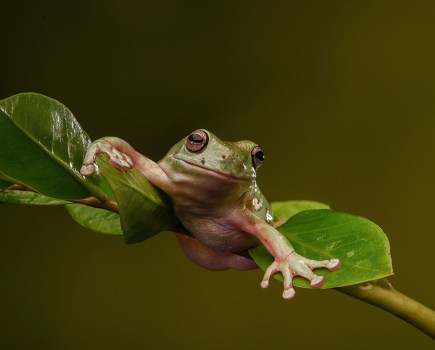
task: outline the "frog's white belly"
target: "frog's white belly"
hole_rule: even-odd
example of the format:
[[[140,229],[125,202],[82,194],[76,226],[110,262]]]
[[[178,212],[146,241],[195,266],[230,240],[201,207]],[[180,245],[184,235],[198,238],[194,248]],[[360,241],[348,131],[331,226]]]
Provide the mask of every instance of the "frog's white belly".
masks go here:
[[[243,231],[245,218],[240,213],[246,210],[265,220],[268,206],[267,201],[261,193],[254,180],[248,180],[226,175],[198,167],[191,168],[189,172],[178,172],[170,171],[170,163],[161,162],[161,167],[170,175],[173,186],[172,192],[168,193],[172,201],[175,214],[184,227],[189,231],[191,235],[205,245],[215,250],[223,252],[240,252],[258,244],[257,239],[252,235]],[[167,159],[177,161],[172,158]]]
[[[215,250],[223,252],[241,252],[258,244],[257,238],[245,232],[235,230],[233,225],[221,218],[201,217],[190,215],[182,211],[175,209],[175,213],[182,224],[192,235],[194,237],[207,246]]]

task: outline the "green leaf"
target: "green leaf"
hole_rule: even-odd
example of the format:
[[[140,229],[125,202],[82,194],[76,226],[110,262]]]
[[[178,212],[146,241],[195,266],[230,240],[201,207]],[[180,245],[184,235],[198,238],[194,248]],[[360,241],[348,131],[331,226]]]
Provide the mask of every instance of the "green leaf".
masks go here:
[[[14,183],[24,185],[46,196],[61,199],[80,199],[91,196],[91,191],[98,197],[102,197],[103,193],[93,181],[82,176],[79,172],[85,153],[91,141],[69,110],[62,104],[48,97],[33,93],[22,93],[0,101],[0,137],[2,144],[0,151],[0,179]]]
[[[74,220],[84,227],[105,234],[122,235],[122,231],[120,222],[120,218],[119,214],[106,210],[87,206],[80,204],[69,204],[65,206],[67,210]]]
[[[329,205],[322,203],[313,201],[301,200],[291,200],[293,201],[272,202],[271,205],[275,222],[280,220],[287,219],[296,214],[300,212],[305,210],[324,209],[330,209]]]
[[[317,274],[325,276],[327,281],[321,288],[333,288],[351,285],[385,277],[392,274],[392,266],[388,239],[380,227],[367,219],[326,209],[303,211],[291,217],[284,225],[280,226],[278,230],[289,239],[295,249],[299,254],[312,259],[321,260],[333,258],[339,258],[342,265],[340,269],[332,272],[325,269],[316,270]],[[250,250],[251,255],[257,264],[264,270],[273,262],[273,258],[264,247],[260,245]],[[309,282],[297,276],[293,282],[297,286],[309,288]]]
[[[178,221],[174,215],[170,201],[166,194],[152,185],[140,171],[134,168],[126,171],[120,170],[111,165],[104,156],[100,155],[97,158],[97,162],[100,172],[111,188],[115,196],[118,203],[122,229],[126,243],[137,243],[149,238],[160,232],[173,228]]]
[[[0,190],[0,203],[24,204],[27,205],[62,205],[70,203],[70,202],[49,197],[33,192],[29,191],[13,190]]]

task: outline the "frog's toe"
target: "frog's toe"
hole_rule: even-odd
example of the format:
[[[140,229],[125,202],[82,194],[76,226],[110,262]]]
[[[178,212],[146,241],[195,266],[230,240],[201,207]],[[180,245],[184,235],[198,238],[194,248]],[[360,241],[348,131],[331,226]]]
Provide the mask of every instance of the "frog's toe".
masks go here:
[[[265,274],[261,283],[261,288],[267,288],[269,285],[269,281],[272,276],[277,273],[281,272],[283,279],[284,290],[282,296],[284,299],[289,300],[293,298],[296,293],[293,287],[292,281],[293,279],[293,273],[286,261],[279,262],[275,261],[267,268]]]
[[[80,173],[85,176],[90,176],[95,172],[95,168],[94,164],[83,164],[80,170]]]
[[[341,267],[341,263],[339,259],[333,259],[329,260],[329,263],[327,263],[326,268],[328,268],[330,271],[334,271],[340,268]]]
[[[323,285],[327,280],[322,276],[314,274],[312,270],[320,268],[327,268],[332,271],[338,269],[340,266],[340,262],[338,259],[324,260],[319,261],[306,258],[296,253],[294,253],[288,257],[289,264],[294,276],[298,275],[310,281],[310,287],[317,288]]]
[[[339,259],[323,260],[319,261],[310,259],[300,256],[301,261],[302,261],[311,269],[323,268],[327,268],[328,270],[333,271],[338,269],[341,267],[341,263]]]
[[[315,275],[313,275],[315,276],[311,279],[310,284],[313,288],[317,288],[324,284],[326,281],[326,280],[323,276]]]
[[[261,288],[263,288],[263,289],[268,287],[269,285],[269,280],[262,280],[261,284]]]
[[[292,299],[295,295],[296,293],[293,287],[293,274],[291,270],[287,264],[284,264],[284,269],[281,269],[281,271],[284,281],[283,283],[284,289],[282,296],[284,299],[288,300]]]
[[[294,297],[296,293],[293,287],[292,287],[288,289],[284,289],[282,296],[284,299],[289,300],[293,298]]]
[[[111,147],[110,151],[109,151],[105,153],[109,156],[109,160],[112,165],[118,168],[125,170],[129,169],[133,167],[133,162],[131,158],[125,154],[119,151],[115,148]]]
[[[271,277],[271,276],[280,271],[279,267],[277,262],[276,261],[270,265],[266,270],[262,281],[261,283],[261,287],[263,288],[267,288],[269,285],[269,281]]]
[[[132,167],[128,162],[123,159],[119,158],[110,158],[110,163],[115,166],[115,167],[120,168],[124,170],[129,169]]]

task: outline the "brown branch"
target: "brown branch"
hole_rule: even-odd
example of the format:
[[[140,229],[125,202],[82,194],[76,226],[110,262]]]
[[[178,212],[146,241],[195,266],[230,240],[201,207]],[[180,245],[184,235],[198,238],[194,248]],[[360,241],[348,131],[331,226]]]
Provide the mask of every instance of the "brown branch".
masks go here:
[[[89,197],[82,199],[77,199],[65,200],[74,203],[81,204],[97,208],[105,209],[119,214],[119,207],[117,202],[112,200],[107,197],[102,201],[95,197]],[[38,192],[26,186],[18,184],[13,184],[7,188],[7,190],[22,191],[37,193]]]
[[[70,201],[79,204],[81,204],[97,208],[105,209],[116,213],[119,213],[119,206],[117,202],[107,198],[106,197],[104,201],[102,201],[94,197],[83,198],[85,199],[76,200],[72,200]]]

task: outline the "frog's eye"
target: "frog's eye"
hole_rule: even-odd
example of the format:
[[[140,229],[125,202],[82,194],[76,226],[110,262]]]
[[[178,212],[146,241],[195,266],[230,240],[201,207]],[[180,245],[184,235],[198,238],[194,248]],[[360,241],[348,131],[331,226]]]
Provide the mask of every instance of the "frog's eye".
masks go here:
[[[253,148],[252,153],[252,160],[254,168],[257,169],[261,166],[264,161],[265,157],[264,152],[257,146]]]
[[[196,130],[189,135],[186,142],[186,146],[189,151],[194,152],[198,152],[204,149],[206,146],[208,142],[208,135],[205,131],[201,130]]]

